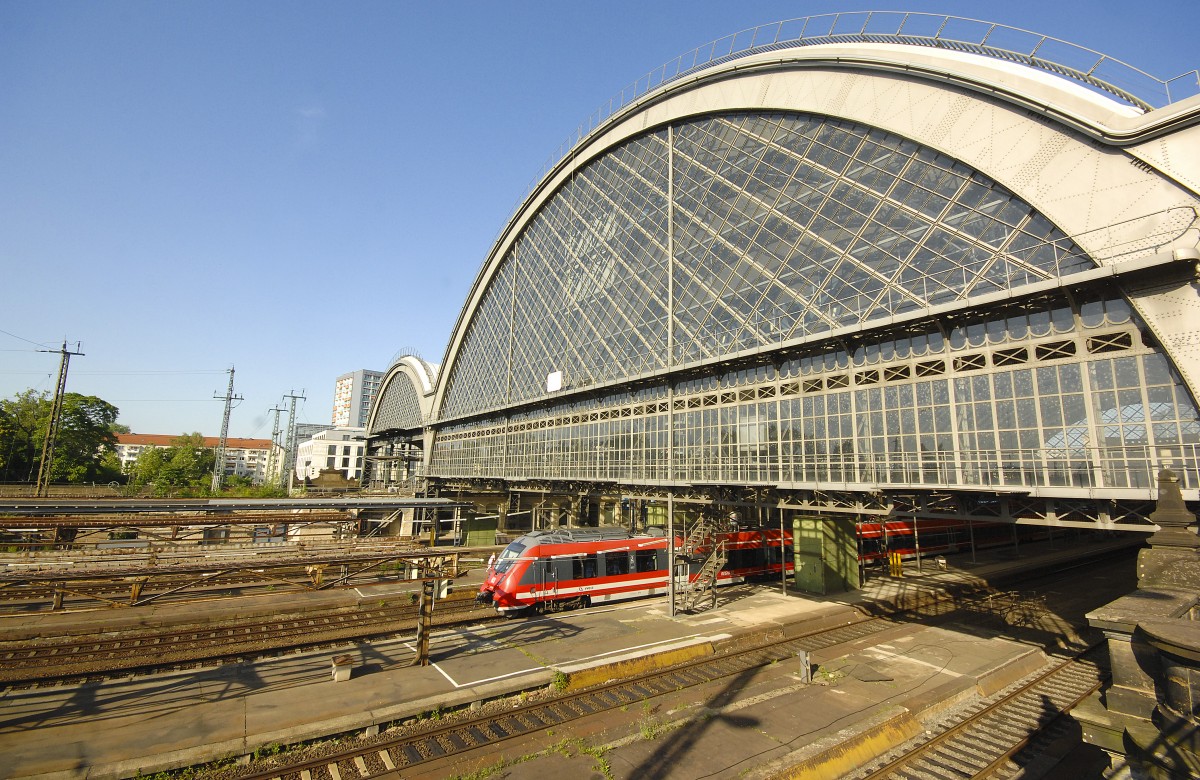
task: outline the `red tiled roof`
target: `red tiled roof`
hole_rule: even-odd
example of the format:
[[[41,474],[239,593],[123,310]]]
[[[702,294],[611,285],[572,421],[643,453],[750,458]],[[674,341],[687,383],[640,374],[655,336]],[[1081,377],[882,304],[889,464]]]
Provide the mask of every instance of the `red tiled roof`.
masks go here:
[[[181,436],[179,435],[141,434],[131,433],[129,434],[117,434],[117,443],[123,445],[137,445],[163,447],[173,446],[173,442]],[[226,449],[261,449],[266,450],[271,448],[272,441],[267,439],[239,438],[228,437],[226,441]],[[215,449],[219,443],[219,437],[204,437],[204,447]]]

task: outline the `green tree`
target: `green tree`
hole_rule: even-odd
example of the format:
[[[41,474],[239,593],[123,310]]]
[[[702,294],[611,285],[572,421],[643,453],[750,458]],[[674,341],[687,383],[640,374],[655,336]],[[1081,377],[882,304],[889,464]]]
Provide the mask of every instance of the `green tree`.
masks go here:
[[[97,397],[67,392],[63,398],[63,405],[50,473],[50,480],[74,482],[110,481],[120,475],[111,466],[116,440],[114,431],[120,428],[115,422],[119,411],[115,406]],[[47,394],[29,390],[0,402],[0,481],[31,481],[36,477],[53,405]]]
[[[115,406],[99,398],[72,393],[66,393],[63,398],[60,428],[53,454],[51,480],[75,483],[109,481],[116,476],[102,467],[105,455],[115,452],[116,436],[113,430],[119,411]]]
[[[36,473],[42,442],[50,412],[50,403],[45,394],[28,390],[9,399],[0,400],[0,481],[9,482],[32,481]]]
[[[114,450],[102,455],[99,462],[99,472],[96,481],[113,482],[126,482],[127,478],[124,472],[121,461]]]
[[[130,482],[137,486],[153,484],[156,494],[163,494],[184,488],[189,492],[202,491],[210,482],[216,454],[204,445],[204,437],[199,433],[193,432],[173,439],[170,447],[144,449],[132,467],[130,473]]]

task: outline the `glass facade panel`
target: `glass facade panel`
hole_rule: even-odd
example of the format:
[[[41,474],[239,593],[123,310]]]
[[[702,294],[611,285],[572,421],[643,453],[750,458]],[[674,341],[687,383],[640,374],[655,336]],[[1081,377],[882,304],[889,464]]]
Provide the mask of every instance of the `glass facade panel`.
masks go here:
[[[951,325],[926,321],[905,332],[887,332],[887,317],[992,292],[1042,282],[1095,265],[1068,237],[999,184],[936,151],[872,128],[820,117],[770,113],[695,118],[633,139],[581,167],[525,224],[466,320],[447,377],[431,468],[433,474],[620,480],[682,480],[761,484],[870,483],[1115,486],[1137,485],[1165,458],[1194,462],[1200,426],[1195,404],[1163,354],[1144,342],[1130,305],[1102,282],[984,311],[965,310]],[[588,400],[554,401],[546,378],[562,371],[564,390],[636,386],[636,392],[599,389]],[[735,353],[760,365],[713,368]],[[841,342],[822,341],[830,330],[848,327]]]
[[[463,333],[440,410],[441,419],[519,404],[545,395],[547,376],[562,371],[567,389],[663,370],[670,366],[753,349],[984,292],[1040,281],[1091,265],[1084,254],[1050,224],[993,181],[932,150],[872,128],[824,118],[793,114],[732,114],[692,120],[633,139],[584,166],[531,218],[497,268]]]
[[[922,339],[922,356],[911,355],[912,334],[900,333],[855,348],[853,371],[850,352],[838,350],[791,358],[777,368],[771,363],[698,375],[668,388],[665,384],[443,428],[434,449],[432,473],[504,477],[682,481],[752,484],[865,484],[1059,486],[1149,487],[1161,462],[1194,469],[1200,441],[1200,411],[1167,361],[1147,346],[1123,356],[1049,353],[1039,364],[925,379],[893,367],[937,354],[952,362],[955,354],[993,348],[990,337],[1014,321],[1022,324],[1006,332],[994,348],[1002,349],[1030,333],[1012,311],[999,311],[963,329],[989,334],[981,348],[965,337],[956,349],[949,340]],[[1066,309],[1079,313],[1083,305],[1055,297],[1044,302],[1042,312]],[[825,377],[824,381],[797,380],[804,377]],[[1086,328],[1074,338],[1089,338]]]

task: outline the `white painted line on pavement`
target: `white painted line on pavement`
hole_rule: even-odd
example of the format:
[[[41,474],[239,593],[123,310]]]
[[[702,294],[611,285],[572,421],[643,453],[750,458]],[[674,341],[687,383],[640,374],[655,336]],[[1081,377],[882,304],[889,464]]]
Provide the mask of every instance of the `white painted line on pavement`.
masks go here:
[[[603,659],[612,660],[641,657],[646,649],[668,645],[674,645],[678,647],[686,647],[706,641],[718,641],[729,638],[729,634],[720,634],[706,635],[694,634],[690,636],[665,640],[632,647],[627,647],[548,666],[541,665],[517,670],[496,676],[459,683],[437,663],[430,663],[455,689],[493,682],[522,675],[555,668],[565,671],[576,671],[598,665],[590,662]],[[415,646],[404,642],[404,646],[415,652]]]
[[[905,661],[924,666],[953,677],[962,677],[965,675],[950,670],[944,665],[939,665],[925,661],[904,654],[882,651],[877,647],[866,650],[863,654],[881,660],[898,660]]]

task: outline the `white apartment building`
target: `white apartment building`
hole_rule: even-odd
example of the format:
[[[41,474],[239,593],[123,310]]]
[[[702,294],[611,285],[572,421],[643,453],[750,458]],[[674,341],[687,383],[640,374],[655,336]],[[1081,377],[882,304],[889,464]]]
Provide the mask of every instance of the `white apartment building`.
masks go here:
[[[231,438],[226,439],[224,472],[226,476],[248,477],[256,484],[266,482],[269,457],[273,444],[269,439]],[[137,434],[117,434],[116,454],[120,462],[122,471],[128,472],[144,450],[154,448],[169,448],[178,439],[179,435]],[[219,443],[219,437],[204,437],[204,448],[215,450]]]
[[[295,470],[297,480],[316,478],[322,470],[335,469],[341,472],[348,480],[359,480],[362,474],[365,445],[365,427],[336,427],[317,433],[311,438],[300,442],[297,452]]]
[[[332,422],[335,427],[366,427],[371,404],[378,393],[384,372],[361,369],[341,376],[336,379]]]

